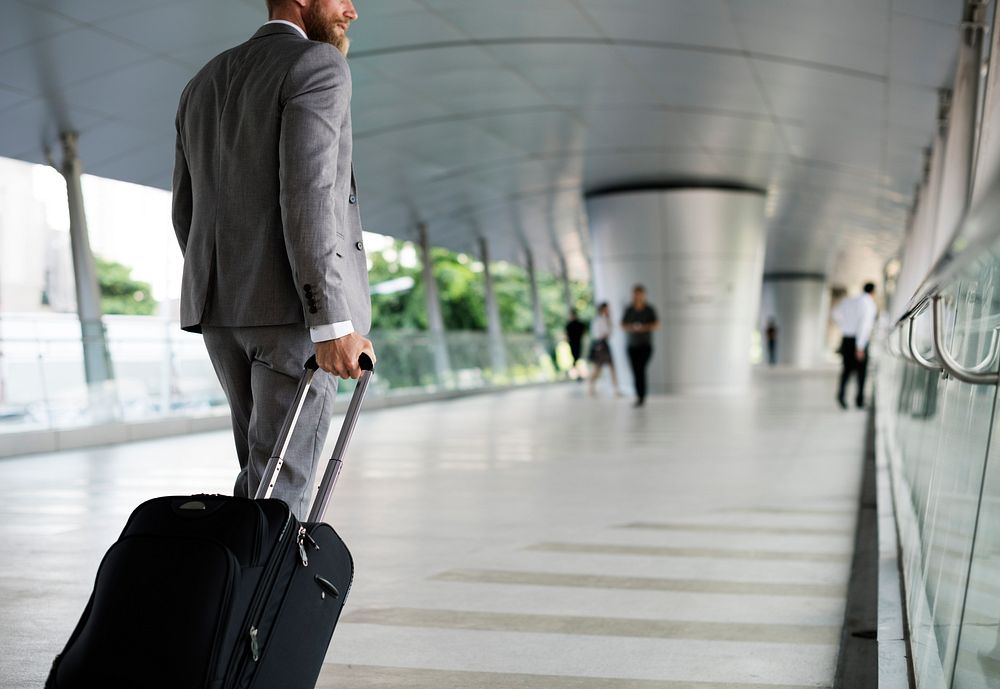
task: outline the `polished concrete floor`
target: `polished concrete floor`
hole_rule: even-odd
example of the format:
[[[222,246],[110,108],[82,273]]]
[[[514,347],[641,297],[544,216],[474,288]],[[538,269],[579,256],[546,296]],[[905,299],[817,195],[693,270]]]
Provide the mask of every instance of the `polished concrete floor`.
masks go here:
[[[833,678],[851,554],[863,445],[865,413],[835,408],[832,375],[758,372],[752,392],[743,396],[654,397],[636,411],[627,400],[586,396],[583,386],[569,384],[367,413],[361,422],[329,516],[355,554],[357,577],[318,686],[323,688],[400,687],[430,689],[721,689],[829,687]],[[98,449],[0,460],[0,616],[4,653],[0,655],[0,685],[5,689],[41,688],[52,656],[59,651],[86,601],[98,562],[134,506],[148,496],[227,491],[234,465],[228,433],[211,433]]]

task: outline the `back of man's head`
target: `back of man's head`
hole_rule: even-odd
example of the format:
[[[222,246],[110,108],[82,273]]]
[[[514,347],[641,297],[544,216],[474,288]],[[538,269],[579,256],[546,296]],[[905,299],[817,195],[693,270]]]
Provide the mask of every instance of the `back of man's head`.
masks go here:
[[[875,284],[871,282],[869,282],[865,284],[863,289],[866,294],[872,294],[875,290]]]

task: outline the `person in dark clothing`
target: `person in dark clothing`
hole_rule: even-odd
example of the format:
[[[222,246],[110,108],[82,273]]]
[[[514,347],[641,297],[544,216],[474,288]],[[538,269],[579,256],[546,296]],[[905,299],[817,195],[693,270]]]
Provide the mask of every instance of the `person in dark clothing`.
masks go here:
[[[572,365],[570,371],[570,376],[581,381],[585,378],[580,372],[578,368],[582,357],[582,340],[587,329],[587,325],[579,319],[577,309],[570,309],[570,318],[565,327],[566,336],[570,349],[572,357]]]
[[[622,328],[627,334],[627,349],[634,379],[637,398],[634,407],[641,407],[644,403],[647,391],[646,368],[652,355],[652,333],[660,326],[654,308],[646,302],[646,290],[642,284],[634,285],[632,302],[627,308],[622,320]]]
[[[778,329],[773,318],[769,318],[765,331],[769,365],[774,366],[777,362],[777,345]]]

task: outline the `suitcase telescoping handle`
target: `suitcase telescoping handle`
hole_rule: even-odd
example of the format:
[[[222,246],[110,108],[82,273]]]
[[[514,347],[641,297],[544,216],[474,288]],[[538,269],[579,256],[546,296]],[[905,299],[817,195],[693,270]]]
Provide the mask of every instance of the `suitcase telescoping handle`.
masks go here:
[[[362,352],[359,361],[362,372],[354,391],[332,455],[329,460],[307,520],[313,522],[321,521],[328,507],[341,468],[343,456],[349,444],[357,423],[360,411],[374,368],[371,358]],[[313,355],[305,364],[293,403],[286,416],[273,452],[263,476],[268,480],[261,480],[255,499],[270,498],[284,462],[285,455],[318,366]]]

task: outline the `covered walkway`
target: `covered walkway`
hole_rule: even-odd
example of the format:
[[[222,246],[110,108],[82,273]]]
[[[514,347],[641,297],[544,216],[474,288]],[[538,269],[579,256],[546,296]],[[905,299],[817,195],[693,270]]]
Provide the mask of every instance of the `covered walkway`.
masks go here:
[[[357,576],[319,687],[467,687],[708,689],[826,687],[833,681],[849,571],[862,458],[865,413],[835,408],[831,373],[757,373],[751,395],[655,397],[640,411],[623,399],[588,398],[582,386],[570,384],[371,412],[364,417],[329,516],[356,556]],[[116,536],[132,507],[145,498],[169,493],[226,492],[233,472],[229,434],[218,432],[113,447],[0,461],[0,482],[7,497],[0,506],[0,621],[7,641],[0,668],[7,689],[38,688],[86,602],[101,555]]]
[[[584,386],[569,384],[370,412],[362,420],[329,516],[356,556],[357,576],[318,686],[342,689],[366,687],[577,689],[687,689],[829,687],[833,681],[849,571],[863,455],[865,413],[836,408],[832,373],[758,372],[749,395],[656,397],[637,411],[625,400],[586,397]],[[101,555],[116,536],[132,507],[147,497],[172,493],[227,492],[233,472],[230,434],[217,432],[112,447],[0,461],[5,498],[0,505],[0,622],[6,642],[0,665],[7,689],[38,688],[85,604]]]

